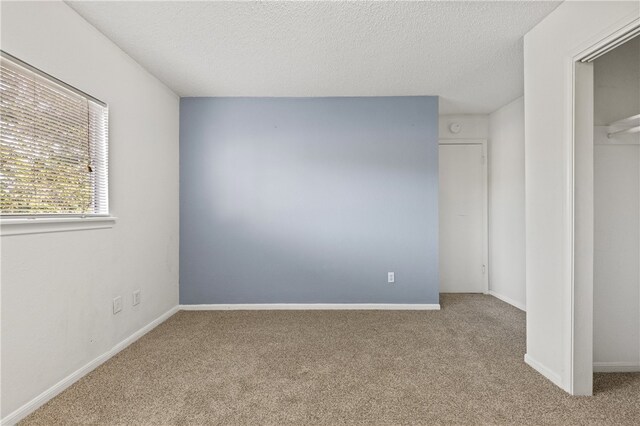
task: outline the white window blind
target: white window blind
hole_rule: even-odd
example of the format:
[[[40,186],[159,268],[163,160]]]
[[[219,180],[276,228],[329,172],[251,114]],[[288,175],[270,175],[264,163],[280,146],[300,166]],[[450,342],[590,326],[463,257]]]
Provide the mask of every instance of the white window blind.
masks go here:
[[[105,104],[41,72],[3,52],[0,58],[0,210],[2,215],[21,216],[48,216],[67,215],[90,216],[108,215],[108,110]]]

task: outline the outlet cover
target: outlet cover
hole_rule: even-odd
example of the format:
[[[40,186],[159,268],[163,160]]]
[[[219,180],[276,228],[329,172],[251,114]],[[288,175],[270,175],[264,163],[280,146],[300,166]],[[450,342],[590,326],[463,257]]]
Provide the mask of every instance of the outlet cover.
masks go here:
[[[132,303],[134,306],[139,304],[141,300],[141,291],[139,290],[137,290],[133,292],[133,298]]]
[[[122,298],[123,297],[119,296],[113,299],[113,314],[116,314],[122,310]]]
[[[393,272],[388,272],[388,283],[395,283],[395,273]]]

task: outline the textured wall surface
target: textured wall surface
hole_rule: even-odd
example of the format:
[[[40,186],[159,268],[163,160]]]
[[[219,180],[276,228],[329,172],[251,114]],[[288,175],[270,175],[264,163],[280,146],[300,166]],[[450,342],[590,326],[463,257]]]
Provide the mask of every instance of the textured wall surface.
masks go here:
[[[240,303],[438,303],[438,102],[436,97],[390,98],[182,98],[181,103],[180,144],[181,181],[181,259],[180,300],[185,304]],[[387,284],[387,271],[396,272],[396,284]]]
[[[182,96],[294,96],[307,97],[330,96],[392,96],[439,95],[441,113],[490,113],[523,93],[523,35],[560,3],[535,1],[517,2],[387,2],[357,1],[353,2],[70,2],[73,8]]]

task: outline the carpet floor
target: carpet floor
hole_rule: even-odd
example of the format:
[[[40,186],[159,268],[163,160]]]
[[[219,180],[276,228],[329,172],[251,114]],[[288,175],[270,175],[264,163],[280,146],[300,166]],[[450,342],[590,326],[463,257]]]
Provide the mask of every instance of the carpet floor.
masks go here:
[[[440,311],[181,311],[23,420],[23,425],[86,424],[297,424],[395,424],[640,424],[640,374],[596,374],[594,397],[570,397],[525,364],[525,314],[489,295],[442,295]]]

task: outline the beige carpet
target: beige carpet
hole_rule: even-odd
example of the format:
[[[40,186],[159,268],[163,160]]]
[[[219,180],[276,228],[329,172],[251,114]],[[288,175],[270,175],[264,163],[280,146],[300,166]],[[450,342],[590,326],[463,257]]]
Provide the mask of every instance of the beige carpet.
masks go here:
[[[292,311],[180,312],[27,418],[23,424],[377,424],[640,424],[640,374],[595,375],[595,397],[570,397],[523,363],[525,314],[493,297],[478,295],[444,295],[441,311]]]

